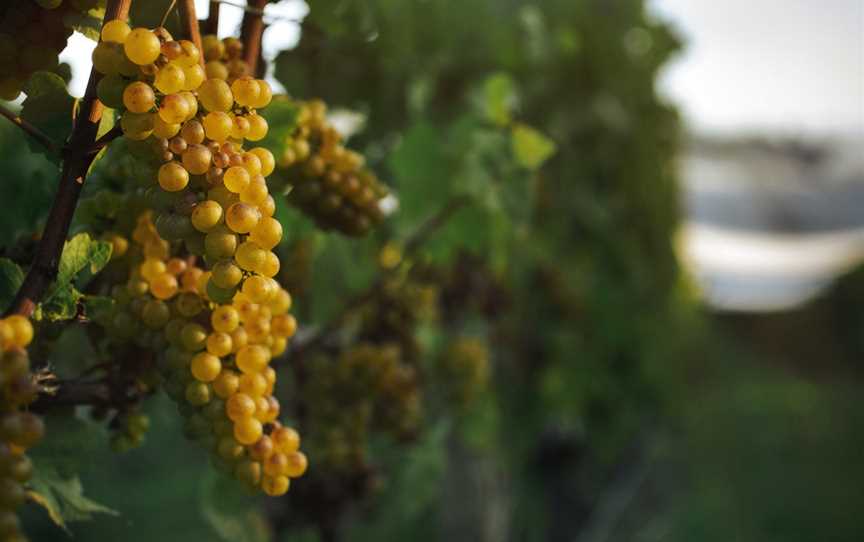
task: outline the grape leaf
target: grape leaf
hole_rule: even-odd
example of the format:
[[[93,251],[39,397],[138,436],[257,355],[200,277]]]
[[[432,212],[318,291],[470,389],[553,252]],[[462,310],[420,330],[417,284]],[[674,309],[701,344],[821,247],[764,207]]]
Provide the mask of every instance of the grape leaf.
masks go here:
[[[258,112],[268,121],[269,130],[267,135],[259,144],[271,151],[278,160],[284,152],[287,138],[293,133],[297,126],[297,120],[299,112],[299,108],[297,103],[289,98],[284,97],[275,97],[267,108]]]
[[[223,476],[212,473],[202,481],[204,486],[200,503],[202,514],[205,520],[222,540],[234,542],[265,542],[269,540],[267,524],[261,513],[248,498],[244,497],[237,487],[237,483]]]
[[[92,458],[92,452],[104,444],[106,437],[104,427],[96,423],[82,419],[70,411],[55,413],[46,416],[45,421],[49,430],[40,445],[29,452],[34,464],[34,475],[30,482],[31,489],[30,496],[33,501],[45,508],[52,520],[59,526],[68,532],[66,521],[81,521],[91,519],[92,515],[98,513],[117,515],[117,512],[84,496],[82,485],[76,473],[80,471],[81,465]]]
[[[486,118],[495,124],[503,126],[509,124],[511,120],[511,115],[517,104],[516,85],[510,76],[504,73],[501,73],[490,76],[486,80],[483,87],[483,107]]]
[[[81,233],[68,240],[65,244],[59,265],[57,278],[43,301],[38,317],[53,321],[71,319],[77,315],[79,305],[85,297],[76,286],[76,282],[80,285],[84,284],[104,267],[109,262],[112,250],[112,244],[104,241],[92,240],[88,233]]]
[[[88,233],[81,233],[68,240],[64,246],[58,270],[57,282],[62,283],[71,281],[82,271],[89,266],[90,273],[97,274],[110,260],[112,245],[104,241],[92,240]]]
[[[58,148],[62,146],[71,131],[71,122],[74,100],[68,93],[65,81],[57,74],[45,71],[38,71],[33,74],[24,87],[24,91],[27,96],[22,105],[21,117],[38,128],[50,138]],[[31,150],[43,154],[58,165],[61,157],[48,151],[40,144],[32,139],[28,138]]]
[[[105,7],[98,7],[88,10],[85,14],[75,10],[70,10],[63,16],[63,22],[66,27],[78,32],[82,34],[86,37],[94,41],[99,41],[102,22],[105,12]]]
[[[19,266],[7,258],[0,258],[0,310],[5,310],[11,302],[24,280],[24,274]]]
[[[519,164],[524,167],[531,170],[536,170],[555,153],[557,148],[554,142],[539,131],[524,124],[518,124],[513,127],[511,137],[514,156]]]
[[[98,513],[112,515],[120,515],[117,511],[94,501],[84,496],[81,482],[78,476],[64,477],[56,468],[48,466],[38,466],[34,471],[33,477],[30,481],[31,489],[28,493],[31,499],[37,504],[45,508],[52,521],[66,532],[71,534],[66,524],[67,521],[84,521],[92,519],[93,515]]]

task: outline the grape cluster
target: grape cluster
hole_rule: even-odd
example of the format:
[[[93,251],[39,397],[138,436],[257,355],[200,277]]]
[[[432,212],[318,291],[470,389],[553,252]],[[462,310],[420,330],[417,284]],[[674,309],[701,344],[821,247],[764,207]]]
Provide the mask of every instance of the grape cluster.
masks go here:
[[[26,539],[21,532],[15,509],[26,500],[25,484],[32,474],[32,463],[25,454],[26,450],[38,442],[44,434],[44,427],[41,418],[22,409],[35,400],[37,392],[36,386],[30,374],[30,363],[26,348],[32,340],[34,331],[29,320],[21,316],[13,315],[0,321],[0,347],[2,351],[2,364],[0,368],[0,408],[2,412],[0,416],[0,541],[21,541]]]
[[[270,278],[260,277],[267,285],[257,284],[254,275],[246,278],[242,289],[227,303],[215,302],[207,292],[212,273],[196,266],[192,258],[171,257],[174,247],[160,236],[149,211],[140,215],[123,258],[129,272],[127,283],[113,287],[112,295],[117,302],[112,310],[98,318],[115,340],[133,341],[158,353],[157,363],[166,393],[178,403],[178,410],[185,417],[184,432],[211,452],[216,466],[231,473],[247,487],[260,489],[274,497],[288,491],[289,479],[302,475],[307,465],[307,458],[299,449],[299,436],[294,429],[279,424],[280,404],[273,394],[277,373],[269,364],[272,357],[282,354],[296,329],[296,320],[288,313],[292,297]]]
[[[14,100],[20,94],[25,83],[33,72],[41,70],[52,70],[58,67],[58,55],[66,46],[67,40],[73,31],[63,23],[65,18],[84,13],[100,4],[100,0],[23,0],[14,2],[3,2],[0,6],[0,27],[15,33],[0,32],[0,100]],[[21,47],[20,43],[27,43],[26,47]]]
[[[264,148],[243,149],[243,140],[258,141],[267,134],[267,123],[255,110],[269,104],[272,92],[266,82],[246,76],[234,77],[230,84],[222,77],[210,77],[201,63],[201,52],[190,41],[174,41],[165,29],[132,28],[118,20],[104,25],[101,41],[94,52],[94,66],[105,75],[99,84],[100,100],[118,109],[127,146],[135,161],[132,171],[146,189],[145,206],[152,209],[139,215],[127,239],[128,280],[112,292],[118,306],[103,319],[113,337],[133,341],[160,354],[158,361],[166,392],[179,404],[187,435],[211,450],[216,466],[232,472],[245,485],[274,496],[286,493],[291,479],[304,473],[307,465],[296,431],[278,423],[279,403],[273,394],[277,372],[268,363],[284,352],[297,324],[290,314],[291,296],[273,279],[281,265],[272,251],[282,238],[282,226],[272,216],[276,207],[265,180],[275,167],[273,155]],[[108,233],[122,247],[122,234]],[[177,257],[181,243],[189,257]]]
[[[309,444],[322,464],[334,469],[351,470],[365,469],[367,462],[368,443],[372,432],[384,433],[400,440],[409,440],[414,437],[422,417],[422,396],[417,370],[402,360],[399,347],[392,344],[359,343],[348,348],[336,359],[323,356],[310,360],[308,381],[303,391],[304,402],[314,422],[310,424]]]
[[[373,172],[364,166],[365,160],[362,155],[343,146],[342,137],[336,128],[327,122],[327,106],[321,99],[299,103],[298,127],[288,139],[283,154],[277,158],[279,167],[274,177],[281,183],[292,187],[288,197],[289,201],[305,212],[323,229],[333,229],[352,236],[363,236],[383,220],[385,213],[381,202],[388,194],[388,189]]]
[[[448,384],[446,388],[451,395],[451,401],[462,408],[470,406],[487,387],[489,379],[489,352],[485,343],[481,340],[476,338],[462,337],[454,340],[450,343],[441,357],[440,364],[444,377]]]
[[[360,334],[365,340],[381,343],[389,342],[399,345],[405,359],[413,360],[417,359],[421,349],[416,337],[416,328],[420,322],[435,318],[438,312],[439,292],[436,286],[409,276],[391,276],[384,281],[373,299],[363,310]]]

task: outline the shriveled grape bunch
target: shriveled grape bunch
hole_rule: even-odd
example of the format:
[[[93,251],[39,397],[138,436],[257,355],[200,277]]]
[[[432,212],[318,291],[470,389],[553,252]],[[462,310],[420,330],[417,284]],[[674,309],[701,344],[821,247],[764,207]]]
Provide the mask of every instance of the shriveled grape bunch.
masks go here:
[[[33,339],[34,329],[29,320],[22,316],[14,315],[0,320],[0,347],[2,351],[0,370],[0,446],[0,541],[22,541],[26,539],[21,532],[15,511],[26,499],[25,484],[31,476],[32,465],[25,452],[43,437],[44,427],[40,417],[24,410],[37,397],[37,389],[30,372],[30,362],[26,348]]]
[[[146,187],[143,198],[130,198],[130,209],[145,207],[133,224],[124,225],[120,216],[109,235],[127,236],[125,283],[112,289],[117,306],[101,320],[116,336],[154,349],[166,392],[179,403],[187,434],[212,452],[215,465],[234,474],[246,486],[259,488],[272,496],[286,493],[290,478],[300,476],[307,468],[296,431],[278,423],[279,402],[272,396],[276,375],[269,362],[284,352],[297,324],[290,314],[291,296],[273,279],[281,265],[272,250],[282,238],[281,224],[272,217],[276,206],[264,179],[276,168],[272,154],[264,148],[243,149],[243,140],[258,141],[267,134],[267,122],[255,111],[269,104],[272,95],[268,83],[245,76],[234,78],[230,85],[223,78],[207,76],[199,49],[190,41],[175,41],[165,29],[130,28],[124,21],[111,21],[102,28],[102,40],[94,52],[94,67],[106,75],[99,84],[99,98],[120,112],[120,121],[133,164],[124,171]],[[142,327],[150,331],[128,333]]]
[[[15,36],[5,32],[0,32],[0,99],[13,100],[17,98],[33,72],[41,70],[52,70],[58,66],[58,55],[65,48],[68,38],[73,32],[72,28],[64,23],[65,18],[85,13],[90,9],[105,4],[105,0],[20,0],[0,2],[0,28],[14,30]],[[22,37],[27,46],[21,47]]]
[[[274,176],[278,186],[291,187],[287,199],[313,219],[320,228],[336,230],[346,235],[363,236],[383,220],[386,213],[381,201],[390,193],[387,188],[370,169],[365,167],[365,158],[359,153],[344,147],[341,134],[327,119],[327,106],[322,100],[313,100],[299,103],[298,126],[285,143],[283,154],[277,158],[278,166]]]

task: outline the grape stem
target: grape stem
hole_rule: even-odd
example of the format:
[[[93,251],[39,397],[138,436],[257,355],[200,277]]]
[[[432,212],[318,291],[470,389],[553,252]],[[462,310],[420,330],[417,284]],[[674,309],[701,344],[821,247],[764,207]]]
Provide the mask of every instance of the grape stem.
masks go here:
[[[189,40],[193,42],[200,52],[199,62],[203,68],[204,65],[204,56],[199,22],[197,18],[194,0],[180,0],[179,5],[179,10],[181,27]]]
[[[88,85],[68,142],[61,152],[63,160],[58,189],[51,207],[42,236],[36,250],[33,262],[7,314],[20,314],[29,317],[34,311],[37,304],[57,275],[60,258],[73,216],[90,166],[96,155],[93,150],[104,107],[97,97],[96,88],[101,76],[97,71],[91,69]],[[103,23],[116,19],[127,20],[131,0],[108,0]]]
[[[258,65],[261,52],[261,44],[263,33],[265,27],[263,19],[264,8],[267,4],[267,0],[249,0],[249,5],[252,9],[246,10],[244,14],[241,29],[241,39],[244,45],[244,59],[250,69],[250,73],[254,76],[258,75]]]
[[[59,155],[59,150],[51,138],[37,127],[31,124],[5,107],[0,104],[0,115],[6,118],[47,149],[51,154]]]

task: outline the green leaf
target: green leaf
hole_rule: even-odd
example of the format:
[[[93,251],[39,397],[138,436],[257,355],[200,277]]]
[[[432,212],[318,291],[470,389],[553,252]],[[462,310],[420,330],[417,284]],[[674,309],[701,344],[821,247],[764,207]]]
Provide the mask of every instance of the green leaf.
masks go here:
[[[110,260],[113,248],[112,244],[106,241],[92,241],[90,245],[88,253],[89,269],[90,273],[95,275],[99,272],[107,265]]]
[[[82,484],[78,476],[65,477],[59,473],[56,468],[40,466],[35,468],[33,477],[30,481],[32,490],[28,493],[34,502],[45,508],[53,522],[70,534],[66,521],[86,521],[92,519],[94,514],[120,515],[116,511],[84,496]]]
[[[496,124],[504,126],[510,123],[511,119],[511,115],[517,104],[516,85],[510,76],[504,73],[500,73],[491,76],[486,79],[483,88],[483,103],[485,115],[487,119]]]
[[[65,26],[82,34],[93,41],[99,41],[102,22],[105,12],[105,7],[97,8],[89,9],[86,13],[82,13],[76,10],[68,10],[62,19]]]
[[[270,538],[266,521],[260,511],[249,498],[243,497],[237,482],[220,475],[212,474],[204,479],[201,496],[201,511],[205,520],[219,536],[223,540],[233,542],[267,542]]]
[[[75,276],[87,266],[89,260],[91,239],[88,233],[81,233],[66,241],[61,257],[58,270],[57,282],[62,283],[71,281]]]
[[[539,169],[543,164],[547,160],[555,153],[557,148],[554,141],[535,129],[523,124],[518,124],[513,127],[511,137],[513,152],[516,159],[519,164],[527,169],[534,170]]]
[[[7,258],[0,258],[0,310],[4,310],[8,307],[24,280],[24,274],[19,266]]]
[[[55,413],[46,416],[45,421],[48,428],[45,439],[39,445],[29,452],[34,464],[34,475],[30,482],[32,489],[30,496],[38,504],[44,507],[53,521],[59,526],[66,529],[66,522],[89,520],[93,514],[100,513],[117,515],[117,512],[84,496],[81,483],[76,473],[80,471],[82,465],[91,460],[93,452],[99,447],[103,446],[107,438],[105,429],[100,425],[77,416],[70,410],[65,412]]]
[[[297,127],[297,120],[299,112],[299,106],[296,102],[285,96],[276,96],[267,108],[259,112],[268,122],[269,130],[267,135],[259,144],[271,151],[277,159],[284,153],[287,138],[292,134]]]
[[[45,71],[38,71],[33,74],[24,87],[24,91],[27,95],[22,105],[21,117],[37,127],[51,139],[58,148],[62,146],[71,131],[71,122],[74,100],[68,93],[65,81],[57,74]],[[32,150],[43,154],[56,163],[60,162],[60,157],[47,151],[41,144],[28,138],[29,143]]]
[[[75,288],[71,283],[57,284],[55,283],[41,304],[41,309],[39,317],[54,321],[68,320],[73,318],[77,315],[79,302],[84,297],[82,293]]]

